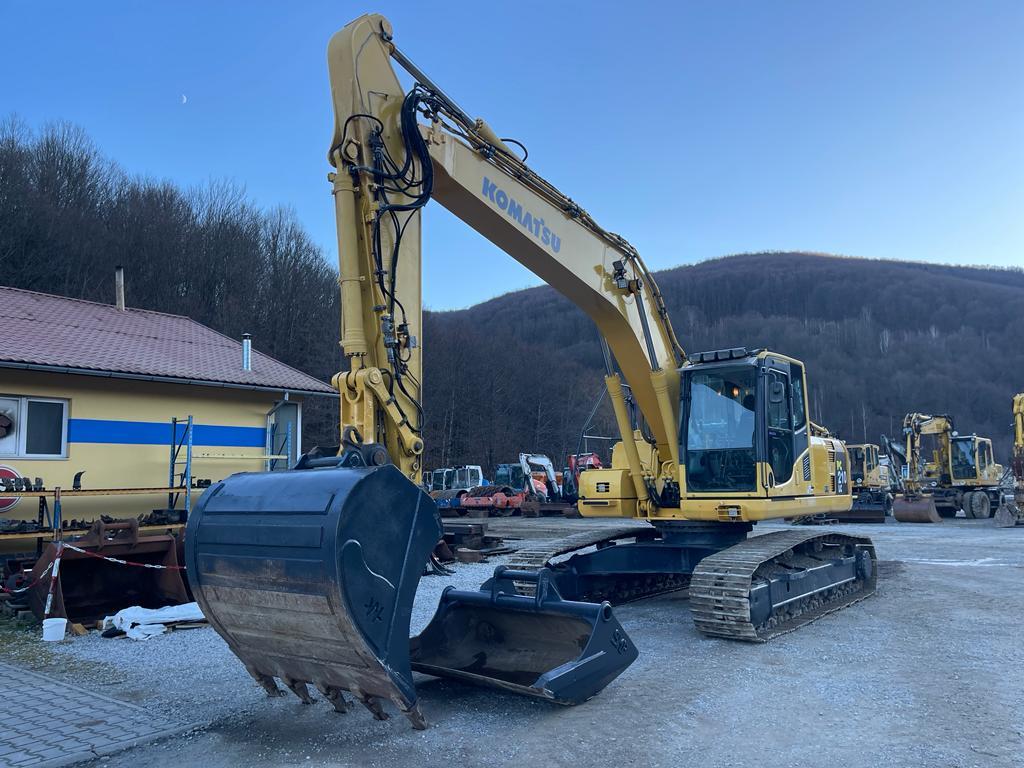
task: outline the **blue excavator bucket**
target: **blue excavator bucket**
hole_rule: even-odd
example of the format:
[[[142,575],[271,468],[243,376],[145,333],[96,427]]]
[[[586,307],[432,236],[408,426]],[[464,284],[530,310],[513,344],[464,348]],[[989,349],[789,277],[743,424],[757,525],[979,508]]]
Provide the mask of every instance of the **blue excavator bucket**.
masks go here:
[[[389,700],[418,728],[426,727],[417,702],[409,635],[412,605],[422,571],[443,532],[438,511],[430,497],[392,465],[372,467],[327,467],[280,472],[236,474],[208,489],[191,513],[186,533],[186,564],[190,586],[206,617],[268,694],[281,695],[277,679],[308,704],[312,685],[341,712],[347,709],[346,691],[381,720],[387,718],[382,703]],[[507,578],[490,581],[481,592],[446,591],[437,616],[412,644],[417,669],[436,675],[453,676],[567,703],[579,702],[598,692],[636,657],[636,651],[605,606],[562,602],[543,575],[524,575],[539,580],[538,597],[516,595]],[[609,631],[626,648],[596,664],[590,636]]]

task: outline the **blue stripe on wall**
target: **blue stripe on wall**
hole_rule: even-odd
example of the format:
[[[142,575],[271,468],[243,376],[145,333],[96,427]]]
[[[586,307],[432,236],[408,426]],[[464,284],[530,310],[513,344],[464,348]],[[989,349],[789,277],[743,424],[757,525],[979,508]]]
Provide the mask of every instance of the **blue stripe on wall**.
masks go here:
[[[89,419],[70,419],[68,423],[68,443],[132,444],[137,445],[170,445],[170,422],[147,422]],[[261,427],[231,426],[195,424],[193,430],[193,444],[200,446],[235,447],[266,447],[266,429]],[[177,439],[181,440],[184,434],[184,425],[179,425]]]

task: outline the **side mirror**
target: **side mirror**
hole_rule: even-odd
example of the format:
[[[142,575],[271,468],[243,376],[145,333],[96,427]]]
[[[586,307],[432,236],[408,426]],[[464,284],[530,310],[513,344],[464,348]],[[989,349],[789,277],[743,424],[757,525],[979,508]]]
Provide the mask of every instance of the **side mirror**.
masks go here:
[[[770,404],[778,404],[784,402],[785,396],[785,386],[783,382],[779,381],[773,381],[770,386],[769,397]]]

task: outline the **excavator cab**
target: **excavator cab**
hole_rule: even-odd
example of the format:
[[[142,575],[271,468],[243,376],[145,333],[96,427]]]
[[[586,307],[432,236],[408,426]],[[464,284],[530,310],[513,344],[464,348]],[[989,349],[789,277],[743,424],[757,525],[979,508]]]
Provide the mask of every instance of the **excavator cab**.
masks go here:
[[[761,350],[752,352],[739,348],[695,355],[696,363],[683,369],[682,383],[683,415],[682,450],[685,460],[687,492],[696,494],[751,493],[802,495],[806,493],[805,471],[796,472],[797,460],[808,450],[810,425],[806,410],[804,368],[798,361]],[[759,479],[759,466],[765,476]]]
[[[974,481],[978,479],[979,440],[974,436],[956,436],[951,439],[950,461],[952,480],[957,481]]]

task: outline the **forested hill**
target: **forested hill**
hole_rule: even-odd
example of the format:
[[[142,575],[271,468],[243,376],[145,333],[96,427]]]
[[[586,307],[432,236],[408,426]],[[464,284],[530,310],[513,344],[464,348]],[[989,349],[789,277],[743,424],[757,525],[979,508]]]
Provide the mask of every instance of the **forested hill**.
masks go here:
[[[224,183],[191,190],[125,174],[78,129],[61,123],[35,131],[12,119],[0,123],[0,284],[100,301],[112,301],[114,265],[127,267],[128,305],[189,316],[234,338],[249,331],[258,349],[326,381],[340,367],[337,272],[287,209],[266,211],[254,206],[237,186]],[[908,410],[950,413],[962,431],[991,435],[1004,462],[1010,447],[1010,395],[1024,389],[1024,272],[785,253],[735,255],[665,271],[657,276],[683,347],[690,351],[736,346],[770,347],[805,360],[810,377],[812,417],[849,439],[877,441],[880,432],[894,433]],[[577,447],[580,430],[603,387],[603,366],[595,329],[588,319],[549,288],[510,293],[464,311],[427,313],[424,332],[427,467],[464,463],[494,464],[515,459],[520,451],[544,451],[558,461]],[[337,404],[318,398],[308,403],[303,434],[307,442],[337,442]],[[614,429],[606,403],[590,433],[610,436]]]
[[[903,414],[912,411],[951,413],[961,432],[977,432],[995,439],[997,457],[1005,461],[1010,451],[1011,394],[1024,390],[1024,271],[861,259],[802,253],[760,253],[724,257],[656,274],[681,343],[689,352],[736,346],[773,348],[806,361],[813,417],[847,439],[877,442],[881,433],[897,434]],[[443,453],[434,460],[501,461],[500,446],[559,451],[575,449],[578,432],[600,387],[603,365],[595,331],[588,318],[548,287],[510,293],[463,311],[431,314],[425,331],[427,401],[431,419],[427,443]],[[607,416],[595,432],[612,433]]]

